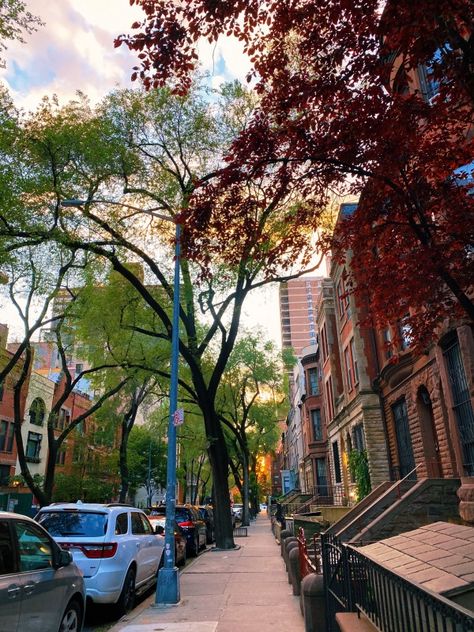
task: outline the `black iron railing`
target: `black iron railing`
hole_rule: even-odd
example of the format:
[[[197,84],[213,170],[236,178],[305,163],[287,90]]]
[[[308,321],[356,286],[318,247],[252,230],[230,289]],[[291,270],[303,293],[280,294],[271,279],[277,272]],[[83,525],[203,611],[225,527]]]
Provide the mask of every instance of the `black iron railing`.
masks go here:
[[[337,629],[335,618],[336,612],[361,612],[382,632],[474,632],[474,618],[473,613],[438,594],[428,590],[371,560],[355,547],[341,543],[335,536],[321,534],[322,554],[326,601],[327,623],[327,631],[332,632]]]
[[[474,631],[474,617],[473,613],[440,595],[409,581],[395,572],[388,569],[369,559],[349,544],[347,557],[350,574],[350,586],[352,593],[352,605],[362,612],[383,632],[463,632]]]

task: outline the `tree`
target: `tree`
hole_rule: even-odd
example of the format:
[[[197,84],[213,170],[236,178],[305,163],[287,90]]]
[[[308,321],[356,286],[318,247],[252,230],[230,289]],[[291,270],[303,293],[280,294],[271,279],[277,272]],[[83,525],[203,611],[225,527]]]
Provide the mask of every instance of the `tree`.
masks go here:
[[[137,291],[119,275],[112,273],[103,281],[104,270],[99,267],[89,272],[86,284],[77,290],[74,305],[68,314],[73,321],[74,335],[80,357],[88,361],[92,366],[106,364],[117,367],[114,372],[128,378],[128,382],[117,396],[106,403],[96,415],[97,419],[106,425],[113,419],[116,429],[120,429],[119,466],[121,480],[119,502],[125,502],[129,491],[128,441],[140,409],[155,406],[167,397],[168,385],[166,369],[169,363],[167,347],[159,335],[159,324],[153,319]],[[147,333],[156,335],[143,335],[139,328],[146,328]],[[152,292],[157,293],[157,288],[148,288]],[[161,300],[167,300],[162,295]],[[130,263],[129,268],[135,267]]]
[[[333,247],[340,257],[352,248],[353,288],[363,298],[380,327],[408,316],[413,348],[420,350],[433,338],[433,330],[447,318],[458,317],[473,321],[472,280],[474,276],[472,252],[474,200],[465,181],[472,177],[472,164],[459,174],[453,171],[472,162],[474,142],[470,133],[474,100],[474,8],[470,0],[436,0],[387,2],[382,13],[378,0],[361,2],[255,0],[234,2],[195,0],[186,3],[134,0],[145,12],[144,20],[131,25],[136,34],[116,39],[139,53],[140,65],[134,68],[132,78],[141,80],[147,88],[169,84],[181,95],[189,89],[192,73],[198,62],[197,45],[201,37],[213,43],[221,34],[238,38],[253,65],[251,74],[260,101],[255,113],[227,153],[227,166],[212,183],[203,182],[189,219],[196,232],[189,236],[195,253],[208,252],[208,235],[220,235],[215,250],[251,223],[251,210],[234,192],[255,175],[268,178],[274,189],[299,187],[309,202],[289,221],[312,228],[319,210],[325,206],[328,189],[360,195],[359,209],[341,225],[335,239],[320,232],[322,247]],[[424,67],[428,86],[423,94],[410,88],[410,73]],[[428,99],[429,84],[436,85],[437,95]],[[400,70],[396,78],[390,76],[395,60]],[[224,219],[230,214],[236,220],[229,225]]]
[[[230,86],[210,104],[204,88],[197,82],[188,97],[177,97],[165,89],[147,93],[124,91],[114,93],[93,110],[82,97],[62,108],[47,100],[21,127],[21,133],[9,149],[27,174],[26,182],[17,181],[22,194],[17,209],[0,203],[0,238],[16,247],[31,240],[41,243],[56,241],[69,249],[94,255],[127,280],[141,297],[152,320],[160,324],[159,328],[130,325],[137,332],[170,343],[172,325],[168,308],[173,296],[171,248],[175,232],[163,216],[183,224],[184,240],[192,227],[186,219],[190,199],[200,181],[213,179],[235,130],[245,125],[253,102],[239,85]],[[186,371],[180,381],[180,392],[199,407],[205,427],[208,455],[212,470],[216,511],[216,540],[220,548],[234,547],[228,483],[228,453],[223,429],[215,407],[217,391],[237,337],[243,304],[250,292],[269,283],[293,277],[288,273],[282,274],[280,265],[300,251],[298,244],[308,227],[288,222],[306,204],[297,193],[287,196],[283,187],[273,188],[257,177],[238,196],[246,199],[253,218],[244,232],[239,228],[227,245],[233,252],[233,261],[226,261],[227,248],[209,247],[206,268],[193,262],[191,248],[181,261],[180,352]],[[62,202],[75,197],[85,201],[82,205],[66,208]],[[310,254],[308,250],[293,276],[301,274]],[[159,297],[150,290],[150,286],[160,286]],[[211,245],[216,232],[207,234]]]
[[[116,363],[95,365],[72,376],[68,364],[68,357],[71,351],[71,339],[68,318],[68,310],[74,302],[74,295],[68,293],[68,284],[88,263],[88,259],[53,245],[46,249],[38,244],[33,249],[31,244],[10,250],[11,242],[4,244],[9,266],[9,277],[8,288],[11,301],[16,308],[24,330],[23,336],[10,360],[0,372],[0,380],[13,373],[15,368],[20,367],[14,378],[14,430],[21,475],[32,492],[42,506],[49,503],[53,495],[57,457],[61,447],[68,437],[73,432],[99,409],[104,402],[115,396],[126,383],[128,378],[117,379],[105,374],[107,370],[117,367]],[[60,378],[56,387],[53,405],[47,416],[47,443],[48,447],[44,479],[39,480],[30,472],[22,434],[24,396],[34,364],[34,349],[33,334],[46,324],[52,327],[49,331],[49,342],[57,348],[61,369]],[[60,419],[62,407],[73,394],[81,380],[94,376],[100,376],[101,395],[81,410],[77,410],[67,421]],[[47,315],[50,305],[59,296],[61,291],[65,291],[71,300],[56,310],[53,316]]]
[[[131,430],[128,445],[129,484],[132,497],[140,487],[146,487],[149,506],[152,504],[152,497],[156,491],[166,486],[166,446],[164,440],[164,435],[157,435],[156,431],[150,423],[142,426],[136,426]]]
[[[284,399],[282,378],[283,370],[282,358],[277,352],[274,344],[270,341],[262,342],[262,331],[244,335],[238,340],[230,357],[218,393],[218,408],[221,419],[230,432],[230,437],[234,444],[235,461],[231,456],[230,464],[236,484],[242,496],[243,508],[242,524],[249,525],[249,510],[251,478],[256,482],[256,462],[265,437],[268,451],[274,448],[278,439],[277,419],[279,406]],[[252,505],[256,505],[254,493]]]
[[[6,40],[16,40],[24,43],[23,32],[30,33],[36,31],[38,26],[42,26],[43,24],[39,17],[35,16],[26,10],[26,3],[20,0],[3,0],[0,6],[0,50],[3,51],[7,50]],[[0,67],[5,67],[5,60],[0,57]]]

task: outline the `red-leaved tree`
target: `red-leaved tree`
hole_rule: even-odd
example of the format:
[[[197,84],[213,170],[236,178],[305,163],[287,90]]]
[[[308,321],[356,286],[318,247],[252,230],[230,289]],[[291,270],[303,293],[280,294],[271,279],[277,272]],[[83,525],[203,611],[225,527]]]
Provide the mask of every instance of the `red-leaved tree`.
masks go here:
[[[245,231],[257,231],[254,210],[242,192],[249,179],[261,178],[263,186],[274,191],[298,190],[307,200],[286,220],[295,223],[294,255],[307,244],[303,226],[314,227],[332,189],[359,195],[358,211],[341,223],[334,238],[320,232],[321,246],[334,248],[341,257],[348,248],[353,250],[352,268],[357,287],[367,298],[371,312],[380,326],[403,317],[409,312],[414,347],[421,349],[433,336],[433,330],[448,317],[474,320],[473,287],[474,200],[469,190],[473,167],[454,172],[473,160],[472,124],[474,97],[474,4],[468,0],[400,0],[386,3],[382,13],[379,0],[200,0],[170,3],[166,0],[129,0],[144,9],[144,22],[132,24],[133,35],[119,37],[116,42],[138,52],[140,63],[132,74],[149,88],[167,83],[179,92],[186,92],[198,63],[197,44],[203,38],[213,43],[222,35],[239,39],[253,66],[250,75],[260,100],[253,118],[229,149],[227,163],[218,178],[202,183],[185,216],[187,256],[198,258],[202,252],[232,261],[238,249],[244,247]],[[426,83],[425,89],[412,79],[421,67]],[[288,244],[282,244],[282,251],[288,259]],[[275,252],[275,266],[284,263]],[[430,99],[429,88],[436,87]]]

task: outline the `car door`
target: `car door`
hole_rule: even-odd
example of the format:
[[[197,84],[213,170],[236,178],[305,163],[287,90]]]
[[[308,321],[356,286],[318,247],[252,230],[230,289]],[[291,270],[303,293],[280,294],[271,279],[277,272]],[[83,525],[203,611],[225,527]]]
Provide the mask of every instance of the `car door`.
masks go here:
[[[47,632],[58,629],[63,607],[65,607],[65,601],[68,584],[63,581],[63,573],[54,569],[55,544],[41,528],[26,521],[16,520],[12,522],[18,552],[19,574],[21,581],[22,595],[18,631],[34,630],[36,632]]]
[[[136,582],[138,586],[149,577],[150,573],[149,564],[149,551],[147,550],[148,542],[147,536],[140,512],[134,511],[131,514],[131,530],[135,547],[135,551],[137,566],[137,573]]]
[[[17,565],[14,552],[15,550],[9,520],[0,520],[0,629],[4,632],[15,632],[18,628],[22,593],[21,586],[21,582],[17,572]]]
[[[153,528],[148,519],[144,514],[140,514],[143,524],[147,541],[146,549],[147,553],[147,557],[148,577],[150,578],[156,576],[164,546],[164,542],[163,538],[159,538],[154,534]]]

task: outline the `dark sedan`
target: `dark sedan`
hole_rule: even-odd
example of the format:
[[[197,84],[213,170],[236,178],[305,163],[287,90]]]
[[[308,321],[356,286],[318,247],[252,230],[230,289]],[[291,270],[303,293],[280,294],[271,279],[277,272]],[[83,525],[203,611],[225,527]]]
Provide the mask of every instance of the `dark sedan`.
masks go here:
[[[178,524],[185,533],[187,542],[187,554],[193,556],[197,556],[200,550],[206,547],[207,535],[206,524],[199,514],[199,510],[193,506],[189,505],[176,506],[176,520]]]
[[[175,564],[178,566],[184,566],[186,562],[186,555],[187,541],[184,532],[176,521],[175,524]],[[164,537],[165,531],[165,526],[166,518],[162,515],[154,516],[150,515],[149,520],[156,534],[160,535]]]

